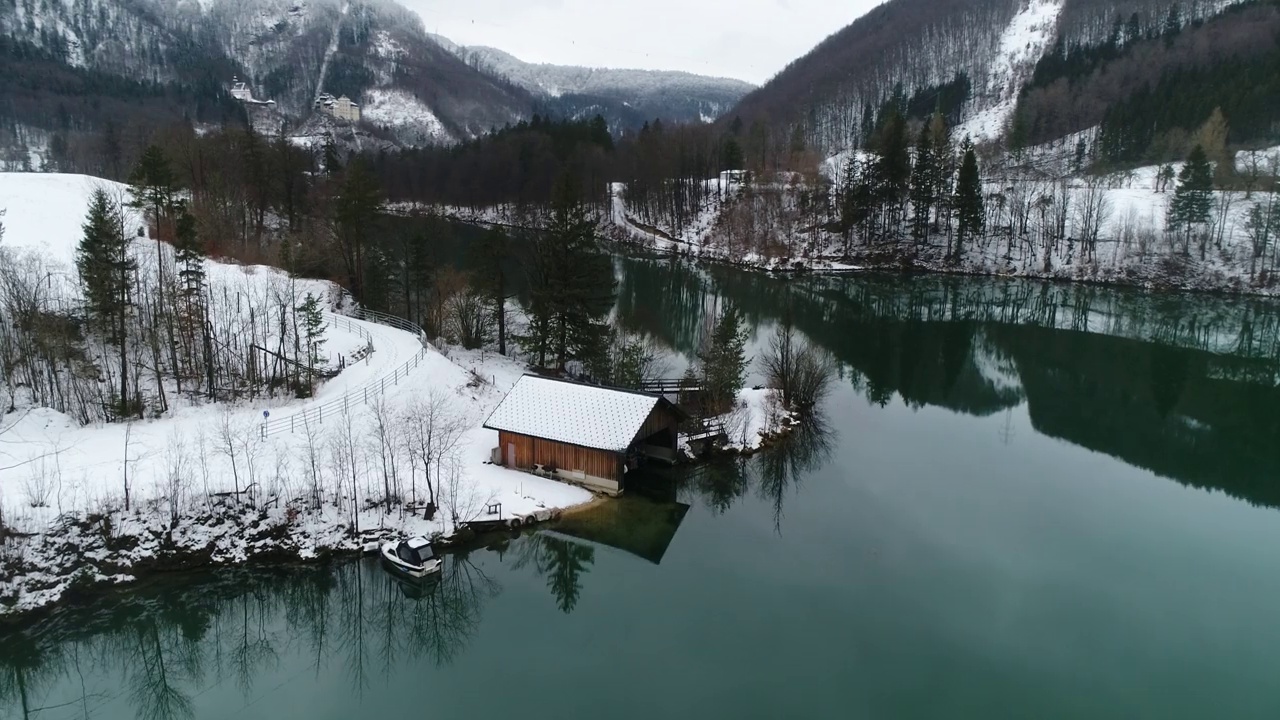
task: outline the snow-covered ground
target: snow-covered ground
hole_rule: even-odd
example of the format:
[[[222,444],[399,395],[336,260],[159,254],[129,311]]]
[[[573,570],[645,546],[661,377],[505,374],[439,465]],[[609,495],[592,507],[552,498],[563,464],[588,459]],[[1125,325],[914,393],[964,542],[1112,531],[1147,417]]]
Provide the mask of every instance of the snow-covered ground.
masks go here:
[[[909,262],[921,269],[978,274],[1008,275],[1193,289],[1275,292],[1274,284],[1257,285],[1263,262],[1254,258],[1247,222],[1251,207],[1267,198],[1262,192],[1214,191],[1203,258],[1198,239],[1186,246],[1166,232],[1167,213],[1177,180],[1159,184],[1160,166],[1147,166],[1103,176],[1071,175],[1078,141],[1092,142],[1096,133],[1090,130],[1053,144],[1029,149],[986,172],[987,236],[967,244],[959,264],[946,260],[941,239],[914,252]],[[799,196],[807,187],[780,177],[771,183],[756,182],[750,195],[736,187],[714,198],[681,233],[640,223],[626,201],[626,187],[614,184],[610,236],[657,249],[770,270],[797,269],[849,271],[877,265],[901,266],[904,258],[893,255],[894,245],[866,246],[856,240],[845,258],[840,239],[822,228],[834,216],[831,209],[805,215],[800,211]],[[831,188],[837,185],[850,154],[845,151],[825,160],[819,169]],[[1054,244],[1045,263],[1045,236],[1050,234],[1053,212],[1065,212],[1063,238]],[[1085,253],[1082,242],[1096,225],[1097,243],[1092,255]],[[1018,212],[1026,214],[1025,233],[1008,234]],[[1258,151],[1258,162],[1268,161],[1278,150]],[[1182,168],[1181,162],[1168,165],[1175,178]],[[1252,155],[1236,159],[1237,166],[1248,165]]]
[[[455,522],[483,517],[489,503],[501,503],[504,517],[581,504],[592,497],[586,490],[488,464],[497,434],[480,426],[523,371],[520,364],[492,354],[435,349],[409,331],[339,316],[326,333],[332,353],[348,352],[372,342],[373,352],[323,385],[312,399],[203,405],[179,401],[160,419],[83,427],[67,416],[46,408],[24,407],[0,420],[0,527],[31,537],[0,543],[0,614],[36,608],[57,600],[72,587],[130,579],[135,571],[163,565],[168,556],[196,557],[215,562],[238,562],[263,553],[313,557],[337,550],[354,550],[373,537],[454,532]],[[0,208],[6,208],[4,248],[39,252],[74,276],[71,264],[92,189],[112,185],[85,176],[0,174]],[[431,472],[439,511],[432,522],[382,499],[389,493],[425,503],[428,493],[423,464],[415,455],[422,428],[458,428],[452,450],[440,450]],[[247,291],[290,280],[276,270],[209,262],[210,276],[234,278]],[[263,434],[263,410],[270,410],[272,420],[300,418],[289,430]],[[316,280],[311,290],[335,297],[336,287]],[[156,242],[142,238],[140,256],[155,252]],[[311,410],[320,406],[335,409],[319,417]]]
[[[362,119],[395,132],[400,136],[414,136],[416,144],[441,143],[451,142],[452,138],[443,124],[428,106],[409,92],[394,88],[377,88],[365,92]]]
[[[1061,0],[1030,0],[1027,4],[1011,21],[1002,34],[998,51],[985,78],[976,83],[973,89],[973,99],[967,107],[964,119],[952,134],[958,139],[969,136],[976,142],[993,140],[999,137],[1015,110],[1019,90],[1039,60],[1054,41],[1057,23],[1065,3]]]

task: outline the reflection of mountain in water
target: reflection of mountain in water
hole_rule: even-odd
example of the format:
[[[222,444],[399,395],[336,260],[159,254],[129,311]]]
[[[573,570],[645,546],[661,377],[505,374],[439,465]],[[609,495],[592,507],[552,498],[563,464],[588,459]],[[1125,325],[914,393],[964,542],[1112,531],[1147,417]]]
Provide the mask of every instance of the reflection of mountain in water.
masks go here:
[[[789,303],[796,327],[831,352],[870,401],[884,405],[896,398],[914,407],[932,406],[986,416],[1026,402],[1036,431],[1098,451],[1186,484],[1223,491],[1254,503],[1280,507],[1280,453],[1274,443],[1280,435],[1280,389],[1276,388],[1280,351],[1280,315],[1274,302],[1260,299],[1156,294],[1085,286],[963,278],[862,276],[783,279],[729,269],[691,270],[679,263],[626,260],[626,296],[619,303],[623,315],[651,299],[650,317],[678,318],[666,326],[646,320],[644,328],[681,353],[697,347],[713,297],[734,302],[754,324],[775,322]],[[715,482],[714,487],[729,488],[735,483]]]

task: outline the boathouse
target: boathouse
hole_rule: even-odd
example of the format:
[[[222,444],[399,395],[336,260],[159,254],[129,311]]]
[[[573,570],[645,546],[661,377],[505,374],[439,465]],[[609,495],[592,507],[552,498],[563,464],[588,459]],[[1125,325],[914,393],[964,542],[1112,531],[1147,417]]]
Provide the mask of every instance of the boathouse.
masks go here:
[[[513,469],[535,472],[615,495],[623,491],[625,473],[645,459],[675,462],[679,423],[687,416],[667,399],[651,394],[526,374],[520,378],[483,426],[498,432],[500,442],[493,452],[493,462]]]

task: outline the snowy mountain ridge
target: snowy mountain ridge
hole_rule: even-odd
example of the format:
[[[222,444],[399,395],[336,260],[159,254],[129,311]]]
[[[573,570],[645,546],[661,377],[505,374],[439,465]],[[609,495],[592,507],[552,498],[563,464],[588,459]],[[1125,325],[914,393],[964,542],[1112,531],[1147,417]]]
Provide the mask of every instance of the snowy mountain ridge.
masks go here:
[[[505,79],[552,103],[553,108],[578,111],[564,114],[583,114],[594,99],[596,107],[620,103],[646,119],[658,118],[686,122],[710,122],[727,111],[744,95],[755,88],[750,83],[730,78],[704,76],[686,72],[573,66],[526,62],[500,49],[483,46],[462,46],[436,34],[433,39],[473,67]]]

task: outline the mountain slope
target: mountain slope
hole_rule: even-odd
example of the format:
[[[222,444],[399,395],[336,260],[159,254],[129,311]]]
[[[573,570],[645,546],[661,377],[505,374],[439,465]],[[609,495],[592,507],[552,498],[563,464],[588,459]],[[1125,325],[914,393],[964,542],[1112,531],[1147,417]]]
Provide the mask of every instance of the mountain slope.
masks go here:
[[[557,114],[572,118],[600,112],[615,127],[635,127],[655,118],[679,122],[708,122],[722,115],[755,86],[740,80],[702,76],[683,72],[597,68],[528,63],[496,48],[480,46],[460,46],[437,36],[438,41],[472,66],[520,86],[539,98],[539,106]]]
[[[1142,37],[1159,36],[1168,24],[1177,27],[1201,23],[1234,3],[1229,0],[1183,6],[1175,0],[891,0],[831,36],[750,95],[725,116],[739,118],[746,124],[760,123],[780,139],[803,138],[808,146],[831,153],[862,142],[868,114],[898,92],[904,97],[927,96],[962,74],[973,81],[973,92],[965,101],[959,132],[983,140],[1007,139],[1019,95],[1032,76],[1039,61],[1061,45],[1095,45],[1128,30]]]
[[[534,100],[526,90],[471,67],[438,45],[424,31],[419,17],[397,4],[383,0],[213,0],[197,3],[186,0],[80,0],[37,3],[0,3],[0,34],[11,46],[31,47],[47,61],[84,71],[160,86],[183,86],[209,97],[219,95],[237,74],[249,82],[257,98],[274,100],[281,113],[296,120],[311,114],[313,100],[321,90],[375,105],[371,121],[412,142],[464,139],[526,116]],[[57,124],[51,121],[34,125],[49,132]],[[101,124],[103,117],[84,121]]]

